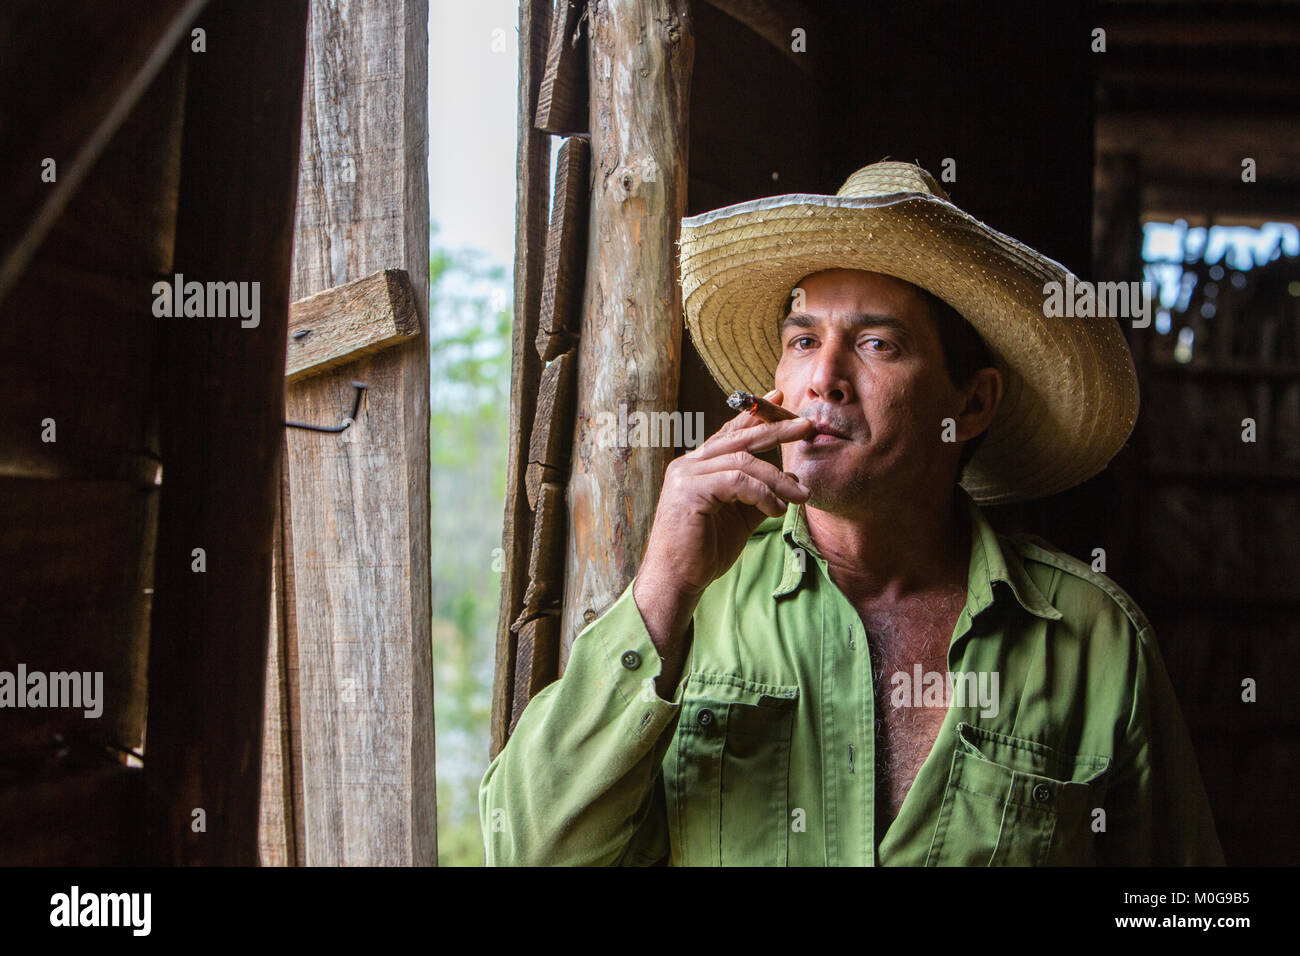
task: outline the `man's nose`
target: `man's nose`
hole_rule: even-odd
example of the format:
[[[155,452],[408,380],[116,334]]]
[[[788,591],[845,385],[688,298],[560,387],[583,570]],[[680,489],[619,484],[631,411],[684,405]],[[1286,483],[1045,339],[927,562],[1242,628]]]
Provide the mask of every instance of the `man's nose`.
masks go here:
[[[817,354],[808,384],[811,396],[835,404],[844,404],[854,400],[854,390],[847,371],[847,366],[851,357],[843,347],[827,343]]]

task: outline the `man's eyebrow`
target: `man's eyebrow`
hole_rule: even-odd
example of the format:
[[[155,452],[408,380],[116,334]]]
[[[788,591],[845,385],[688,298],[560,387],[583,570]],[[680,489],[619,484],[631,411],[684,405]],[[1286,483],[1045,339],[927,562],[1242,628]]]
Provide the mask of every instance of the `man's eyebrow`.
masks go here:
[[[909,332],[905,324],[892,315],[876,313],[854,313],[847,317],[850,328],[885,328],[904,337],[909,337]],[[790,313],[782,323],[782,331],[790,327],[805,328],[813,328],[825,320],[807,313]]]

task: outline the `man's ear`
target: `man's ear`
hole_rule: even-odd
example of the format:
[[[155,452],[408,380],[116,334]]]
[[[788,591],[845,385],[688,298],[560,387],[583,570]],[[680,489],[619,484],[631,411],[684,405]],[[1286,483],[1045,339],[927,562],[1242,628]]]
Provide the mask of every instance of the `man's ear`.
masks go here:
[[[995,416],[1003,395],[1003,382],[1000,373],[994,367],[986,367],[975,372],[961,391],[963,406],[957,420],[956,440],[964,442],[982,434],[989,426]]]

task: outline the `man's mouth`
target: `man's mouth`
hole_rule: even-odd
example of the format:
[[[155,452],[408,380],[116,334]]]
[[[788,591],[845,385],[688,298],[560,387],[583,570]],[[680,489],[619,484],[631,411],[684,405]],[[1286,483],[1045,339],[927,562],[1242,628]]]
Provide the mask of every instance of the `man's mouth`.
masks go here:
[[[848,441],[849,437],[843,430],[832,425],[827,421],[819,419],[811,419],[816,429],[815,433],[805,441],[814,446],[831,444],[838,441]]]

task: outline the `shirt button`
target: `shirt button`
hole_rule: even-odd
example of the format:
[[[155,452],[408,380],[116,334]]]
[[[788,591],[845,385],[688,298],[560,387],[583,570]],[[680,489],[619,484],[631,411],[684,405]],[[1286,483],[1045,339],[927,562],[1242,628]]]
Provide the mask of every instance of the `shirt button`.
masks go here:
[[[641,657],[637,651],[629,650],[622,655],[621,662],[626,669],[633,670],[639,668],[641,661]]]
[[[1033,796],[1036,801],[1041,802],[1045,802],[1049,800],[1051,794],[1049,788],[1044,784],[1037,784],[1033,791]]]
[[[715,713],[711,710],[706,708],[699,711],[697,718],[697,722],[700,727],[706,729],[712,727],[715,721]]]

